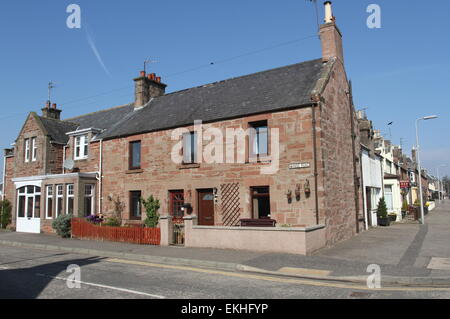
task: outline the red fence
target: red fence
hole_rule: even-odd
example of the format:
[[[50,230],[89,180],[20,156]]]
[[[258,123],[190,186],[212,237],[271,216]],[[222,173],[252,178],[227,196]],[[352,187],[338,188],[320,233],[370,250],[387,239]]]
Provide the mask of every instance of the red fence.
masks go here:
[[[92,224],[81,218],[72,218],[72,237],[82,239],[101,240],[139,244],[160,245],[161,237],[161,233],[159,228],[148,228],[126,227],[118,227],[100,226]]]

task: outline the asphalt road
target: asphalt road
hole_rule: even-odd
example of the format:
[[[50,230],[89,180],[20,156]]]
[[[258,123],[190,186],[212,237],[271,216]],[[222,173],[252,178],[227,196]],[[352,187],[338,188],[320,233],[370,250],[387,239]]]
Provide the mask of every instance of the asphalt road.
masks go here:
[[[439,289],[409,288],[402,287],[378,290],[371,290],[366,287],[337,283],[308,281],[299,279],[203,269],[179,266],[160,265],[129,261],[55,252],[0,246],[0,298],[53,299],[218,299],[282,299],[286,298],[317,299],[329,298],[334,299],[389,298],[450,298],[450,288]],[[79,284],[80,288],[69,288],[66,279],[74,274],[66,271],[69,265],[80,265],[80,276],[76,282],[71,281],[72,284]]]

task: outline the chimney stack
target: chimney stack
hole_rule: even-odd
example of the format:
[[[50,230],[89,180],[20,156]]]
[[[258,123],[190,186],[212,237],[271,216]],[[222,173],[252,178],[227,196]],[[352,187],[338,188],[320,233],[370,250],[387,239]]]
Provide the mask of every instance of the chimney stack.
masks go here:
[[[325,8],[325,24],[320,25],[320,37],[322,45],[322,49],[323,61],[326,62],[333,58],[338,58],[344,64],[344,59],[342,39],[342,35],[339,29],[336,24],[336,19],[333,15],[332,8],[332,2],[327,0],[324,4]]]
[[[140,108],[146,105],[152,98],[161,96],[165,94],[165,90],[168,85],[161,83],[161,77],[157,77],[155,73],[153,73],[146,75],[146,71],[140,71],[140,77],[134,79],[135,83],[135,109]]]
[[[57,104],[53,103],[52,105],[50,101],[48,101],[47,100],[46,105],[42,110],[42,115],[43,117],[57,120],[60,120],[60,117],[62,110],[57,109]]]

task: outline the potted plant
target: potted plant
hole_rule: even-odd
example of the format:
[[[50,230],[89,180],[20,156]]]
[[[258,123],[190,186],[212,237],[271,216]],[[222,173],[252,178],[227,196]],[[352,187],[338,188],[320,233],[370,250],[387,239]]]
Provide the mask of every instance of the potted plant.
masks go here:
[[[397,221],[397,214],[395,213],[389,213],[388,217],[389,217],[390,222],[392,223]]]
[[[388,217],[388,215],[386,203],[384,197],[380,199],[379,204],[377,209],[378,225],[381,226],[390,226],[390,221]]]

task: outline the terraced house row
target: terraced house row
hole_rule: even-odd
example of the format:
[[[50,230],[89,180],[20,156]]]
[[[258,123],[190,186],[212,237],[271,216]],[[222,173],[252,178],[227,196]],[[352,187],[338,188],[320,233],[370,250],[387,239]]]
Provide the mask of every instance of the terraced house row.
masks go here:
[[[331,13],[331,3],[327,3],[325,22],[320,28],[323,56],[317,59],[172,93],[166,93],[166,86],[157,75],[143,72],[135,79],[135,97],[132,103],[73,118],[61,119],[62,111],[54,104],[47,103],[40,114],[33,112],[29,114],[12,148],[5,151],[5,195],[13,204],[13,226],[19,232],[52,232],[51,223],[58,215],[67,214],[81,217],[97,214],[108,216],[114,211],[113,197],[124,203],[123,224],[140,224],[144,218],[140,199],[153,195],[163,203],[159,212],[164,221],[186,217],[186,246],[248,249],[306,254],[349,238],[364,228],[361,182],[359,129],[352,99],[351,86],[345,72],[342,36]],[[214,157],[220,149],[228,160],[211,162],[204,157],[215,138],[204,136],[212,129],[216,132]],[[231,129],[249,132],[244,139],[226,133]],[[273,223],[276,227],[251,227]],[[195,121],[202,121],[201,129]]]

